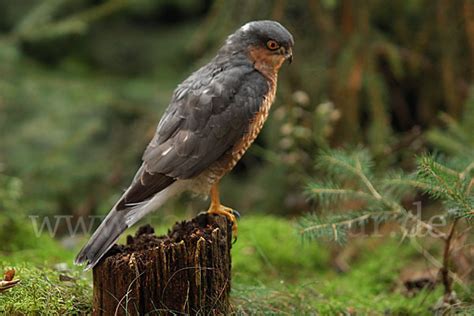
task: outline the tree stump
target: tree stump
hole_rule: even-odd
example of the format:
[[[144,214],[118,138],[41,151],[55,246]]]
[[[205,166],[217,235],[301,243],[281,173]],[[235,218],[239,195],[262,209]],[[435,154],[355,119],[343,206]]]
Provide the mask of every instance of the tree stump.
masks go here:
[[[232,223],[224,217],[206,214],[201,214],[191,220],[176,223],[166,236],[156,237],[152,227],[148,225],[140,227],[135,236],[127,236],[127,245],[115,245],[93,270],[93,315],[223,315],[229,313],[229,298],[231,275],[231,261],[230,252],[232,241]]]

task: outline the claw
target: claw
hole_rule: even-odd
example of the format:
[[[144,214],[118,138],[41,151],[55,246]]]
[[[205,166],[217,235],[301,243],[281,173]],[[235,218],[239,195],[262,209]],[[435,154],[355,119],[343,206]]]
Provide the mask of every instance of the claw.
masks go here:
[[[232,231],[233,239],[232,244],[234,244],[236,243],[238,238],[237,221],[238,220],[240,220],[241,216],[241,215],[237,210],[233,209],[232,208],[231,212],[234,217],[236,220],[234,223],[233,221]]]
[[[232,222],[232,235],[234,236],[234,240],[238,239],[237,238],[237,231],[238,233],[237,224],[237,218],[241,215],[237,212],[229,208],[219,205],[218,206],[212,205],[208,211],[208,213],[213,214],[220,215],[224,216]]]
[[[231,212],[237,219],[240,219],[241,218],[241,214],[236,210],[232,209]]]

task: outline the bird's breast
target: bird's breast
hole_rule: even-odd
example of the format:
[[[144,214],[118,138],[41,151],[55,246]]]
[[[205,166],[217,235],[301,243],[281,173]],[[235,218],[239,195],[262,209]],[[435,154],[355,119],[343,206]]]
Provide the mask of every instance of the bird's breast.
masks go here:
[[[252,119],[246,132],[241,140],[236,143],[233,147],[231,156],[234,158],[230,161],[228,166],[229,170],[233,168],[257,137],[261,130],[269,114],[270,109],[275,97],[276,85],[272,85],[272,87],[269,92],[264,98],[259,110]]]
[[[241,158],[257,137],[261,130],[269,114],[270,109],[275,97],[276,89],[276,83],[271,82],[268,94],[264,98],[259,110],[249,122],[248,127],[242,137],[222,159],[215,164],[216,173],[219,174],[219,178],[232,169]]]

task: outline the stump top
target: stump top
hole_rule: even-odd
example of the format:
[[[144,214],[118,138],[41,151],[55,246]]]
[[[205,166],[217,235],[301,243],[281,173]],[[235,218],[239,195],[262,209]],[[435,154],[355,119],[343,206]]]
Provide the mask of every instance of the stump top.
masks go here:
[[[202,238],[206,240],[211,240],[212,232],[217,228],[227,227],[227,231],[232,226],[231,222],[220,216],[212,215],[206,213],[202,213],[188,221],[176,222],[166,235],[156,236],[154,229],[150,224],[143,225],[136,231],[135,236],[127,235],[126,244],[115,244],[101,260],[105,260],[110,257],[114,257],[114,260],[122,257],[126,257],[133,253],[138,253],[159,247],[170,247],[183,241],[187,244],[191,242],[193,243]],[[228,238],[232,238],[229,234]]]

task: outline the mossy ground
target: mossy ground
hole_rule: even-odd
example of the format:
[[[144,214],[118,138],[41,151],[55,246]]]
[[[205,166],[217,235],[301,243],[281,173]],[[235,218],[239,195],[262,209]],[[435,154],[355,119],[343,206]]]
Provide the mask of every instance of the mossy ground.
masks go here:
[[[235,314],[242,315],[264,314],[269,315],[306,315],[310,314],[335,315],[357,314],[362,315],[431,315],[433,306],[442,294],[442,289],[439,285],[432,291],[425,290],[412,297],[406,296],[397,283],[401,269],[421,260],[421,256],[407,244],[394,237],[377,240],[366,239],[357,244],[357,254],[350,262],[350,269],[344,273],[338,273],[332,266],[331,254],[336,246],[328,244],[303,242],[296,232],[294,222],[270,216],[244,216],[239,224],[239,238],[233,249],[233,280],[232,301]],[[77,249],[66,249],[59,243],[45,236],[32,243],[35,248],[1,254],[0,267],[4,269],[14,267],[22,283],[12,289],[0,294],[0,313],[15,314],[30,314],[48,312],[52,314],[90,313],[92,289],[90,272],[84,273],[80,268],[72,265],[72,260]],[[167,226],[163,225],[157,230],[163,232]]]

